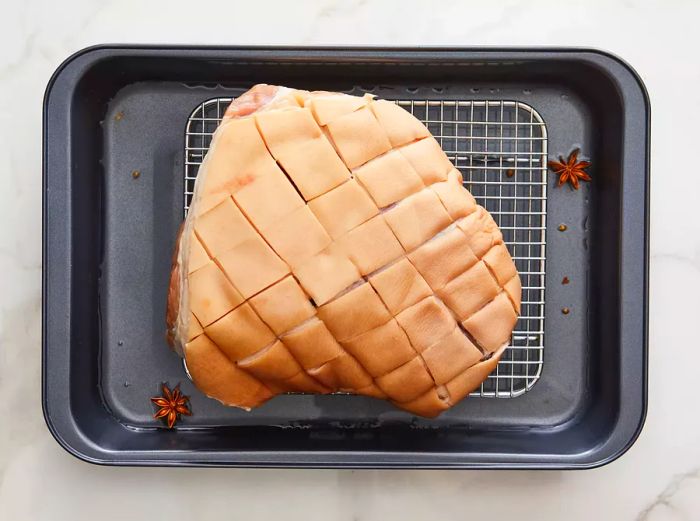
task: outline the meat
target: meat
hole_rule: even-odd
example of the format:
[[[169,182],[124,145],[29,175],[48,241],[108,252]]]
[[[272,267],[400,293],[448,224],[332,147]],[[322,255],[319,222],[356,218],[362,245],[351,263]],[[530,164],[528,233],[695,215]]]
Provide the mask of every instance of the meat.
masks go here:
[[[454,405],[478,386],[498,362],[516,322],[520,305],[520,279],[494,220],[462,185],[462,178],[424,125],[403,109],[387,101],[327,92],[309,92],[259,84],[232,102],[216,132],[197,179],[188,217],[183,224],[174,254],[168,298],[168,338],[184,358],[193,381],[205,394],[226,404],[250,409],[283,392],[327,393],[341,391],[385,399],[414,414],[431,417]]]

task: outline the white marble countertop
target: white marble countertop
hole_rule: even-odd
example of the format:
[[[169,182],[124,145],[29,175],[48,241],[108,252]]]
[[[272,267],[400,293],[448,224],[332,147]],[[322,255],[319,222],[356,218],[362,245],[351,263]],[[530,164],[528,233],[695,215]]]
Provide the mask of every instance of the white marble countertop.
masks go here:
[[[193,2],[80,1],[46,2],[33,0],[3,4],[0,59],[0,179],[6,195],[0,209],[0,287],[0,520],[49,520],[126,519],[122,511],[127,505],[133,519],[223,519],[228,515],[266,517],[281,513],[288,519],[529,519],[700,520],[700,410],[695,393],[700,354],[696,333],[700,287],[700,191],[697,187],[697,161],[685,156],[699,149],[700,98],[692,92],[699,84],[700,2],[549,2],[543,1],[465,2],[353,1],[266,2],[222,2],[215,7]],[[104,468],[80,462],[58,446],[43,423],[40,400],[41,178],[41,112],[43,91],[50,75],[62,60],[81,47],[104,42],[127,43],[473,45],[548,45],[591,46],[609,50],[628,60],[644,78],[652,100],[652,209],[649,408],[646,425],[637,443],[621,459],[600,469],[572,472],[448,471],[310,471]]]

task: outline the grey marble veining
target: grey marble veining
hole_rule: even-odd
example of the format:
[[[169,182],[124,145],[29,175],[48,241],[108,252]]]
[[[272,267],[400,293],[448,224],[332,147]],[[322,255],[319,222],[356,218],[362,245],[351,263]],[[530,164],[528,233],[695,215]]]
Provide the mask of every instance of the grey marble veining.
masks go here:
[[[700,82],[698,59],[700,4],[691,2],[561,2],[510,0],[503,2],[326,1],[219,3],[215,6],[177,0],[172,2],[7,0],[3,5],[0,50],[0,174],[4,202],[0,206],[0,520],[167,519],[220,519],[251,516],[267,518],[283,513],[289,519],[521,519],[700,520],[700,411],[696,394],[700,351],[697,331],[700,285],[700,192],[694,151],[698,149],[700,104],[693,90]],[[69,54],[85,46],[105,42],[175,43],[534,45],[593,46],[613,51],[632,63],[644,78],[652,99],[652,207],[649,412],[645,429],[637,443],[620,460],[600,469],[581,472],[459,472],[291,471],[103,468],[79,462],[64,452],[51,438],[41,418],[40,389],[41,195],[41,105],[44,88],[55,67]],[[132,516],[123,515],[127,504]]]

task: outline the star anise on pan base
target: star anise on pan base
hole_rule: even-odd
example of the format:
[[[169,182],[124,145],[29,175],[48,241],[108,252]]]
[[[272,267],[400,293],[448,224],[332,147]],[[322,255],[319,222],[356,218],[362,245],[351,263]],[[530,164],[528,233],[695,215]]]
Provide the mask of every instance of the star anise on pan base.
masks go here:
[[[163,419],[169,429],[173,427],[181,415],[192,415],[188,405],[189,397],[181,393],[179,388],[179,384],[172,390],[164,383],[162,386],[162,396],[152,397],[151,400],[158,408],[157,412],[152,416],[156,419]]]
[[[558,186],[568,182],[574,189],[578,190],[579,186],[579,180],[587,181],[591,181],[591,177],[583,170],[592,164],[588,161],[578,161],[579,149],[575,149],[569,156],[566,161],[560,156],[558,161],[549,161],[548,166],[555,174],[559,176],[558,182]]]

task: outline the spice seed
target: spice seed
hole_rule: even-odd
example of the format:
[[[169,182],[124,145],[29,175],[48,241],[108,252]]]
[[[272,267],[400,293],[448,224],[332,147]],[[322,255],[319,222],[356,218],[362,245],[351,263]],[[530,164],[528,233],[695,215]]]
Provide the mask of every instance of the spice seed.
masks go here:
[[[563,277],[561,284],[562,283],[564,285],[569,284],[570,280],[567,276]]]
[[[558,230],[561,232],[563,232],[567,230],[568,228],[565,224],[561,224],[558,226]]]
[[[506,172],[506,176],[510,178],[514,176],[515,175],[515,171],[512,169],[507,169]]]
[[[141,174],[140,171],[136,170],[134,170],[131,174],[132,178],[137,179],[139,178]]]
[[[561,309],[562,314],[567,315],[570,313],[570,309],[567,307],[565,307]]]

